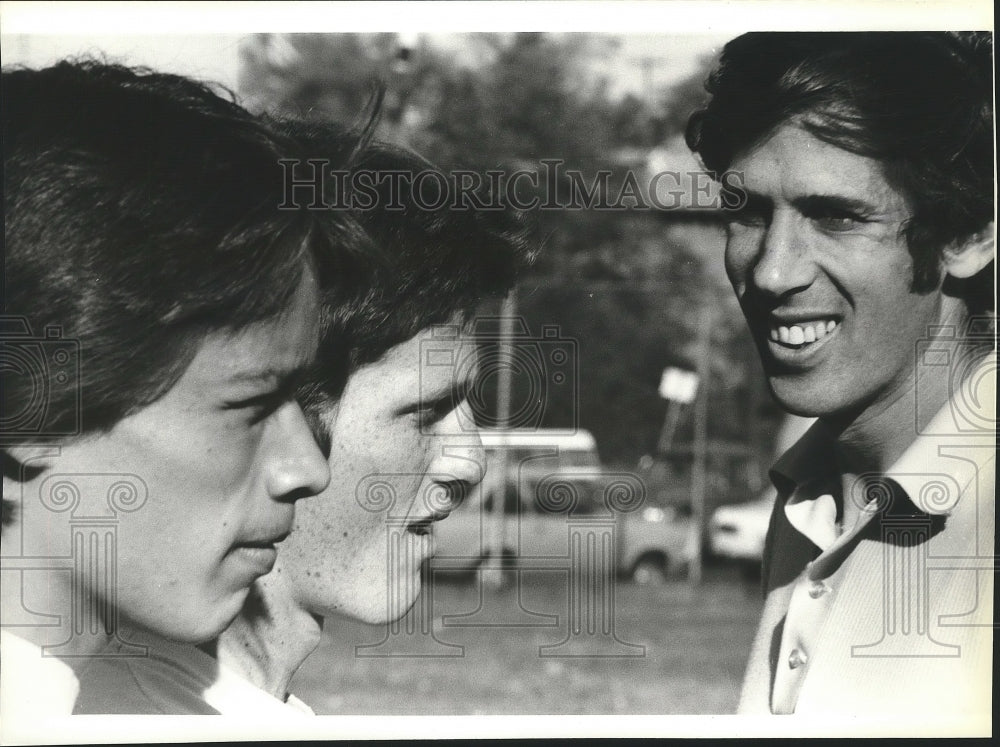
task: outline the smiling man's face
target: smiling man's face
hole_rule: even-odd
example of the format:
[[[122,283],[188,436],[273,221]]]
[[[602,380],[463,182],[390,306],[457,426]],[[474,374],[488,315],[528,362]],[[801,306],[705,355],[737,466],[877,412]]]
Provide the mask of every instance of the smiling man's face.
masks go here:
[[[940,290],[919,294],[910,291],[914,265],[902,232],[910,213],[905,197],[886,180],[880,163],[822,141],[790,123],[734,160],[730,170],[743,173],[748,199],[746,207],[732,216],[728,228],[726,267],[758,348],[772,392],[785,408],[798,415],[852,417],[879,404],[894,401],[913,383],[916,344],[939,319],[942,307]]]

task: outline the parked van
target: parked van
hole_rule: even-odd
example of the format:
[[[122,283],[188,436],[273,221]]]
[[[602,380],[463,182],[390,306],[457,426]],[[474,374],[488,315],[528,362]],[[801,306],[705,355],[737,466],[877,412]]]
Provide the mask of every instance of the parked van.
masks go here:
[[[592,433],[582,430],[571,433],[538,430],[480,431],[487,458],[487,473],[480,489],[475,490],[454,513],[434,527],[438,567],[473,569],[499,554],[505,567],[558,567],[560,557],[569,563],[571,526],[613,527],[616,572],[641,583],[664,580],[670,573],[684,569],[692,556],[694,544],[690,518],[670,508],[651,506],[641,477],[632,473],[610,471],[603,468]],[[497,513],[502,501],[502,514]]]

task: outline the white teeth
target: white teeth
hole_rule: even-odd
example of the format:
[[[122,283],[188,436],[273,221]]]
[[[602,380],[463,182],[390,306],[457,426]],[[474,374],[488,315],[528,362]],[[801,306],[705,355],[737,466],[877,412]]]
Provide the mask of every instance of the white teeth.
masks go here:
[[[770,340],[791,345],[801,345],[815,342],[822,339],[830,333],[838,326],[838,322],[834,320],[820,321],[804,325],[795,325],[771,327],[769,331]]]

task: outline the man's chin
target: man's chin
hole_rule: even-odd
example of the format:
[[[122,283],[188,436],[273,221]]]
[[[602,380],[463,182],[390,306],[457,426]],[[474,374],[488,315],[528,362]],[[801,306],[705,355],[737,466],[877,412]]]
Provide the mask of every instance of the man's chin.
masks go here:
[[[335,604],[326,604],[322,617],[339,617],[352,619],[366,624],[381,625],[392,623],[404,617],[414,606],[421,592],[420,584],[418,580],[415,586],[411,584],[407,590],[409,594],[404,597],[400,594],[390,594],[377,599],[371,599],[359,600],[355,603],[344,604],[341,599]]]
[[[181,643],[198,645],[215,639],[230,625],[240,613],[245,594],[239,594],[225,604],[216,604],[208,615],[193,611],[182,619],[166,620],[162,615],[155,619],[143,619],[129,620],[126,624],[142,628],[169,640]]]
[[[837,401],[830,386],[819,382],[811,382],[801,375],[781,375],[769,374],[767,379],[770,392],[778,404],[790,414],[803,417],[820,417],[832,415],[841,409],[842,403]]]

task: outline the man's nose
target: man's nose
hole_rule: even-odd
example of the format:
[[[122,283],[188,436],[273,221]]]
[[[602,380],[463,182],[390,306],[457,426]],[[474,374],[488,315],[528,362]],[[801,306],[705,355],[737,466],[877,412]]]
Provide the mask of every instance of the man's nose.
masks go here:
[[[784,296],[807,288],[813,281],[815,269],[807,242],[802,235],[796,215],[788,212],[776,211],[763,236],[752,274],[753,284],[758,290],[777,297]]]
[[[299,498],[320,493],[328,486],[331,478],[328,462],[318,446],[313,433],[298,403],[290,401],[275,414],[276,420],[268,442],[267,486],[271,497],[277,500],[293,501]]]
[[[486,468],[484,451],[478,434],[467,434],[471,437],[464,443],[441,444],[441,454],[435,459],[432,470],[435,475],[434,479],[437,484],[446,488],[449,496],[450,510],[454,510],[466,500],[475,486],[483,480]]]
[[[441,449],[441,457],[442,471],[451,476],[456,480],[472,486],[481,482],[485,475],[486,465],[485,452],[478,434],[474,432],[442,440]]]
[[[440,456],[447,462],[447,471],[455,473],[456,478],[472,485],[478,484],[484,477],[486,460],[482,442],[478,428],[474,424],[475,420],[468,401],[463,401],[445,418],[439,423],[436,432],[436,441]]]

